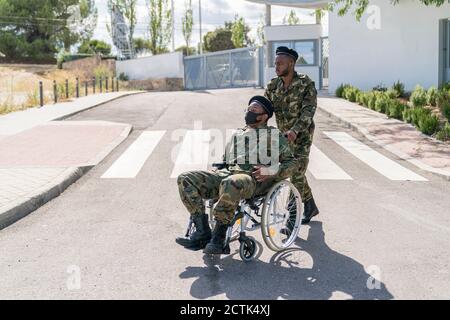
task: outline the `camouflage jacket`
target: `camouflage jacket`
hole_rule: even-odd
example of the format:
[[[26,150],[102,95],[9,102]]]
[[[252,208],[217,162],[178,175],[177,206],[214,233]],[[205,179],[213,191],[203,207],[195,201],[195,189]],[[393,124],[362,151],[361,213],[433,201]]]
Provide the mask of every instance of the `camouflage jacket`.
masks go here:
[[[245,173],[249,174],[255,171],[255,165],[261,165],[270,166],[271,173],[275,178],[280,180],[290,177],[298,167],[298,161],[290,149],[287,138],[276,128],[266,124],[254,129],[249,127],[245,127],[237,130],[226,145],[225,152],[222,158],[223,162],[227,166],[226,170],[233,173]]]
[[[281,77],[273,78],[268,84],[264,95],[273,103],[277,126],[283,133],[287,131],[292,130],[297,133],[297,141],[299,142],[305,139],[314,128],[315,126],[313,119],[317,106],[317,92],[314,82],[307,75],[295,73],[291,84],[286,90]]]

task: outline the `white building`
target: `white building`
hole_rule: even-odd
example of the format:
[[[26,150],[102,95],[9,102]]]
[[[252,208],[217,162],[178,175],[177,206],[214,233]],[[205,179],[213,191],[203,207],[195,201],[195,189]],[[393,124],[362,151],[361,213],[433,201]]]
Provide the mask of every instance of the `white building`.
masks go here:
[[[319,21],[315,24],[290,26],[271,26],[271,5],[278,5],[314,9],[324,7],[328,1],[322,0],[246,0],[266,4],[266,22],[265,33],[268,44],[265,69],[265,84],[274,74],[273,62],[275,48],[280,45],[286,45],[295,48],[304,59],[299,59],[296,70],[307,74],[315,81],[317,87],[326,88],[328,83],[329,92],[333,93],[340,84],[348,83],[366,91],[380,84],[390,86],[398,80],[404,83],[407,90],[411,90],[418,84],[426,87],[437,86],[450,81],[450,2],[439,7],[423,5],[419,0],[400,0],[396,6],[387,0],[370,0],[368,9],[359,22],[351,11],[345,16],[338,16],[336,10],[328,14],[328,28]],[[329,52],[327,46],[327,35],[329,44]]]

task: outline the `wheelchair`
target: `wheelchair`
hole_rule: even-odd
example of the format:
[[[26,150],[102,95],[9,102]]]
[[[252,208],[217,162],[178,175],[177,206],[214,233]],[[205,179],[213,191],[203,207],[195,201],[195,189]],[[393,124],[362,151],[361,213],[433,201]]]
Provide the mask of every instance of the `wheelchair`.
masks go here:
[[[224,254],[230,254],[230,243],[237,240],[240,244],[239,249],[239,255],[244,262],[249,262],[255,257],[257,250],[256,242],[254,238],[246,234],[247,231],[254,231],[260,229],[262,233],[262,237],[267,247],[276,252],[280,252],[289,248],[297,238],[303,216],[303,206],[299,192],[293,184],[287,180],[283,180],[273,185],[266,195],[255,195],[249,199],[241,200],[237,208],[233,219],[227,231],[224,250]],[[210,227],[214,229],[215,221],[213,215],[213,209],[217,199],[211,199],[206,201],[205,208],[208,210]],[[190,218],[185,236],[188,238],[196,230],[193,222]],[[220,168],[219,164],[213,164],[214,167]]]

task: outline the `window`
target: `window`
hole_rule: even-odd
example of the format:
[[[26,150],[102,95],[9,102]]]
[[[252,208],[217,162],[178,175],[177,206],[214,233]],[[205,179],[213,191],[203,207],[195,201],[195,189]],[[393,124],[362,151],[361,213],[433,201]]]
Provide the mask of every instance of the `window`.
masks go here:
[[[285,46],[294,49],[299,55],[296,65],[317,65],[316,58],[317,55],[316,42],[315,40],[303,40],[301,41],[277,41],[271,42],[272,48],[272,66],[275,61],[276,51],[277,47],[281,46]]]

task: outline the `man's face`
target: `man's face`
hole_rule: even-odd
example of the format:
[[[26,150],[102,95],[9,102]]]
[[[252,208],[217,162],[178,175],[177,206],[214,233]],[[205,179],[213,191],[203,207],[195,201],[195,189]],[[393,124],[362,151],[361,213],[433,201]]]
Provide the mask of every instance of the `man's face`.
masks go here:
[[[258,114],[259,114],[256,119],[258,120],[258,122],[254,124],[249,124],[248,126],[252,128],[256,128],[257,127],[262,123],[266,122],[268,118],[268,114],[266,113],[264,108],[259,104],[256,102],[252,102],[249,106],[247,110],[248,111]]]
[[[293,59],[285,55],[277,55],[275,61],[275,69],[277,76],[282,77],[287,76],[291,70],[293,70],[294,63]]]

